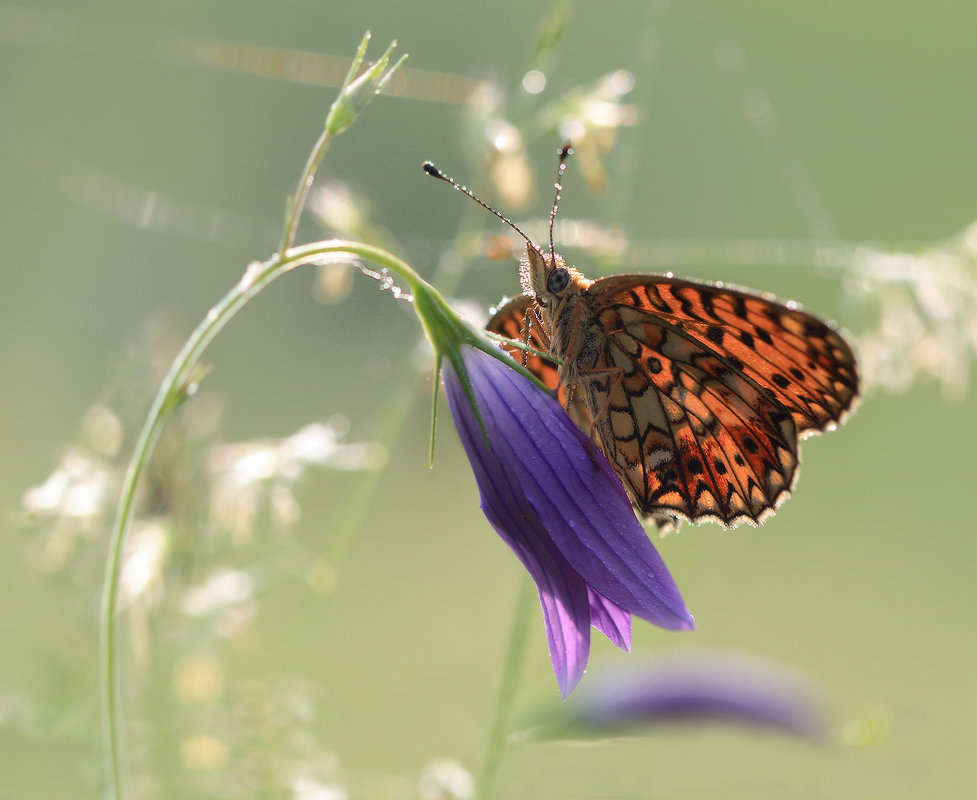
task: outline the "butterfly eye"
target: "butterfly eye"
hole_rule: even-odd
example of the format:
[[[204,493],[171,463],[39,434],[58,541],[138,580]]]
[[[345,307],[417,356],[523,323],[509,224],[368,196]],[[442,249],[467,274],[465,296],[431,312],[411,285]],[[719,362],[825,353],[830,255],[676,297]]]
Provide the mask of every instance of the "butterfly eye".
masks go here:
[[[559,293],[566,289],[569,282],[569,274],[567,269],[561,268],[556,268],[550,274],[547,279],[547,290],[552,293]]]

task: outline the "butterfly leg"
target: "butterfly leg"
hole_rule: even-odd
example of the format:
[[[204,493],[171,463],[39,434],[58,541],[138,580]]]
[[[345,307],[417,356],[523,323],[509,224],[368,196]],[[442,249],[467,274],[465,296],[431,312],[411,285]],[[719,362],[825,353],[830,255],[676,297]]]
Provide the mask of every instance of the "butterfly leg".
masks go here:
[[[532,312],[532,306],[527,306],[524,313],[521,330],[521,341],[524,347],[528,347],[531,338]],[[522,349],[521,363],[524,368],[528,366],[528,350]]]
[[[531,346],[533,331],[536,335],[544,349],[548,350],[550,346],[550,338],[540,318],[538,308],[534,305],[529,305],[524,311],[520,332],[520,338],[522,345],[526,348]],[[521,361],[523,367],[528,367],[529,350],[522,348]]]

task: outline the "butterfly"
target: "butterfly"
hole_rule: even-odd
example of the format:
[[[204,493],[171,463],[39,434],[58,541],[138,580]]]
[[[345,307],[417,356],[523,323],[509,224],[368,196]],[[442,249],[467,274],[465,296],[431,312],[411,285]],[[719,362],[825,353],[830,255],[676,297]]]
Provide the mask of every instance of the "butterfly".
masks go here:
[[[744,522],[760,524],[791,492],[798,474],[800,438],[837,427],[848,415],[860,394],[857,367],[852,348],[834,326],[802,310],[797,304],[721,284],[708,284],[662,275],[626,274],[589,281],[555,252],[552,230],[561,188],[559,180],[551,217],[549,254],[529,239],[519,273],[524,293],[501,306],[486,327],[512,341],[502,345],[557,395],[577,425],[590,435],[616,471],[637,511],[665,529],[683,521],[713,520],[731,528]],[[570,149],[561,150],[560,178]]]

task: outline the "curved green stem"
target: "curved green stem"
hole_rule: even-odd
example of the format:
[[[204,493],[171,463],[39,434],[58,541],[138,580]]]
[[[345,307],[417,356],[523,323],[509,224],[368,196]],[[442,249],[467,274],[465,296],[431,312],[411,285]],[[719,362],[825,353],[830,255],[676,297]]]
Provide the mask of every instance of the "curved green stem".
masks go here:
[[[196,367],[206,347],[243,306],[280,275],[304,264],[346,261],[352,256],[368,260],[394,271],[413,288],[423,283],[417,274],[406,262],[379,248],[357,242],[330,240],[293,248],[262,263],[251,263],[238,283],[207,314],[177,355],[156,395],[140,433],[124,478],[115,520],[110,540],[103,586],[100,624],[101,704],[106,769],[113,797],[126,798],[122,750],[124,739],[119,700],[116,615],[124,546],[134,510],[134,501],[139,481],[160,434],[165,417],[194,389]]]
[[[381,249],[355,242],[332,240],[292,248],[312,182],[333,138],[347,129],[403,63],[405,55],[391,67],[389,61],[395,47],[393,42],[376,62],[359,74],[370,39],[369,31],[362,39],[336,100],[331,104],[322,132],[306,162],[295,193],[288,201],[279,251],[270,259],[261,263],[252,263],[238,282],[196,328],[173,362],[154,400],[136,443],[133,455],[125,474],[110,541],[103,585],[100,624],[101,706],[107,779],[111,796],[119,800],[127,797],[122,752],[124,741],[118,692],[116,626],[115,617],[125,540],[132,519],[138,482],[158,439],[165,417],[183,398],[192,393],[199,378],[195,370],[205,348],[241,307],[278,276],[302,264],[327,262],[332,260],[349,261],[350,256],[371,260],[396,272],[412,287],[423,287],[423,282],[408,264]]]

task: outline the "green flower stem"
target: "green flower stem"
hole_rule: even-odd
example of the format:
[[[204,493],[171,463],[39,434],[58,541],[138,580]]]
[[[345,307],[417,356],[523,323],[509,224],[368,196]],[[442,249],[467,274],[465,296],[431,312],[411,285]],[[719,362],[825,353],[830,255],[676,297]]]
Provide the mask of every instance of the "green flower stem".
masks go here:
[[[317,170],[329,148],[333,136],[327,126],[319,136],[308,158],[294,195],[289,198],[282,238],[279,248],[279,252],[285,252],[294,242],[298,229],[299,220],[313,182]]]
[[[114,798],[127,798],[123,753],[124,737],[119,699],[116,613],[125,540],[132,519],[138,483],[158,439],[166,416],[186,397],[194,392],[198,376],[197,365],[206,347],[243,306],[279,276],[301,265],[334,261],[348,263],[351,257],[365,259],[394,271],[413,287],[423,290],[424,283],[413,269],[399,258],[379,248],[356,242],[329,240],[289,249],[284,257],[277,255],[265,262],[251,264],[239,281],[218,304],[213,307],[192,334],[174,361],[157,393],[138,438],[124,480],[110,541],[103,587],[100,626],[101,704],[106,772]]]
[[[502,679],[497,698],[484,761],[477,785],[476,800],[490,800],[496,777],[504,755],[511,710],[522,671],[528,633],[528,624],[533,607],[534,588],[530,580],[522,580],[514,613]]]

